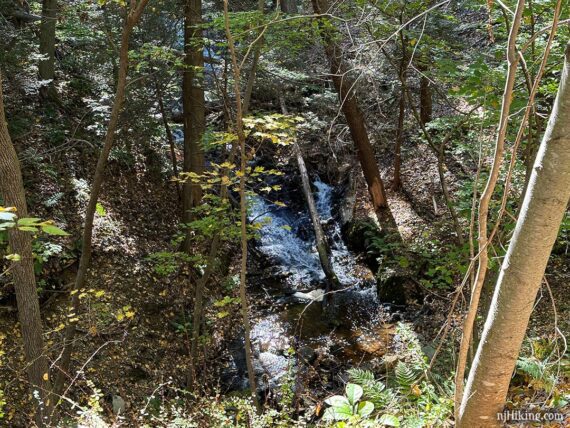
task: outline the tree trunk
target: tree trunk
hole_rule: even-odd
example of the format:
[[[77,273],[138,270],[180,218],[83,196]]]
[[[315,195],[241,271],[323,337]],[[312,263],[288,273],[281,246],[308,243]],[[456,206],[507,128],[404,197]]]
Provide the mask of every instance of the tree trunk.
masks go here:
[[[246,86],[244,94],[243,107],[243,114],[246,115],[249,113],[249,109],[251,100],[252,93],[261,52],[261,49],[264,41],[262,35],[263,29],[261,29],[258,35],[258,39],[255,44],[254,56],[252,62],[251,67]],[[263,15],[264,9],[264,0],[259,0],[258,5],[258,12]]]
[[[394,152],[394,173],[392,185],[392,188],[397,191],[401,189],[401,148],[403,141],[404,132],[405,106],[406,77],[407,65],[407,42],[404,35],[403,30],[399,32],[402,51],[402,56],[399,69],[399,78],[401,85],[401,91],[399,103],[399,111],[397,127],[397,131]],[[404,17],[400,16],[400,23],[401,25]]]
[[[252,398],[259,412],[261,409],[257,395],[257,390],[255,374],[253,366],[253,359],[251,343],[251,328],[249,318],[249,307],[247,299],[246,279],[247,271],[247,258],[248,252],[247,239],[247,218],[246,181],[246,175],[247,159],[243,121],[242,104],[240,92],[240,70],[238,64],[233,37],[231,33],[230,27],[228,5],[228,0],[224,0],[224,16],[225,30],[232,63],[234,79],[234,88],[236,100],[236,130],[240,152],[240,178],[239,182],[240,208],[241,250],[240,291],[240,299],[242,319],[244,326],[244,334],[246,362],[251,393]]]
[[[423,126],[432,120],[432,104],[433,106],[432,97],[432,93],[429,79],[424,73],[428,68],[426,64],[423,62],[418,66],[418,70],[422,73],[420,77],[420,116]]]
[[[387,207],[387,201],[383,184],[372,147],[367,133],[364,116],[359,107],[358,102],[354,89],[355,83],[349,75],[349,68],[343,59],[341,48],[335,41],[334,36],[328,26],[322,26],[321,35],[325,51],[330,64],[332,79],[341,103],[341,108],[348,124],[352,139],[355,144],[373,206],[376,210]],[[318,15],[329,10],[325,0],[312,0],[313,9]]]
[[[298,12],[297,4],[296,0],[281,0],[280,4],[281,10],[283,13],[291,15],[299,13]]]
[[[549,123],[540,147],[518,221],[506,256],[503,262],[482,336],[463,396],[459,413],[458,427],[490,427],[501,426],[496,415],[503,409],[510,381],[533,307],[559,228],[570,198],[570,43],[566,48],[566,58],[559,89]]]
[[[303,157],[298,144],[294,143],[294,149],[302,181],[303,192],[306,200],[314,230],[316,239],[316,244],[320,262],[323,270],[327,279],[327,293],[333,289],[339,289],[339,281],[334,271],[330,257],[330,249],[326,237],[322,228],[321,221],[313,196],[310,181]]]
[[[102,151],[99,156],[93,179],[89,202],[86,210],[80,261],[75,283],[72,288],[71,311],[75,316],[69,318],[77,318],[80,303],[78,290],[84,287],[87,273],[91,259],[92,247],[93,225],[97,202],[102,187],[107,161],[114,142],[120,113],[124,102],[128,68],[129,38],[134,27],[137,23],[145,7],[149,0],[141,0],[137,5],[136,1],[131,3],[131,9],[126,19],[122,34],[119,56],[119,71],[115,96],[113,105]],[[69,377],[69,371],[73,342],[76,330],[76,322],[70,321],[65,330],[64,344],[54,391],[61,395],[67,377]]]
[[[202,146],[202,138],[205,131],[205,103],[203,83],[204,61],[203,55],[202,6],[201,0],[186,0],[185,11],[184,34],[185,50],[183,80],[184,143],[184,171],[202,174],[204,167],[204,156]],[[183,220],[186,224],[192,220],[192,209],[200,202],[202,195],[201,185],[188,180],[183,185]],[[190,250],[190,243],[187,238],[184,246],[186,251]]]
[[[455,405],[454,409],[456,419],[460,419],[458,414],[463,393],[465,371],[467,362],[469,349],[479,304],[480,297],[487,271],[488,263],[488,248],[489,243],[488,232],[488,216],[490,203],[498,180],[504,156],[504,148],[509,120],[517,69],[519,59],[516,49],[516,42],[521,24],[525,1],[518,0],[509,35],[506,52],[508,65],[500,116],[495,145],[495,151],[492,165],[487,182],[480,199],[478,211],[478,245],[479,255],[477,272],[474,285],[471,291],[469,307],[462,326],[462,336],[458,356],[455,378]]]
[[[40,80],[49,80],[52,82],[42,85],[40,92],[43,97],[55,95],[55,89],[53,81],[55,76],[55,49],[57,13],[57,0],[43,0],[40,29],[39,52],[45,58],[40,60],[38,67]]]
[[[36,398],[32,399],[36,407],[35,421],[38,426],[43,427],[48,420],[53,403],[50,396],[51,388],[51,383],[48,372],[48,363],[44,350],[43,331],[34,271],[31,236],[29,232],[21,231],[14,227],[10,229],[8,235],[11,252],[20,256],[20,261],[12,261],[10,269],[14,284],[17,302],[18,314],[22,337],[28,378],[32,390],[38,392],[42,405],[38,404]],[[2,88],[0,73],[0,191],[6,207],[15,207],[19,218],[27,217],[27,208],[20,164],[9,134],[4,111]]]
[[[168,118],[165,110],[164,105],[162,93],[158,80],[155,80],[155,85],[158,105],[161,116],[165,130],[169,145],[173,170],[173,175],[177,178],[179,178],[178,165],[176,156],[175,145],[175,140],[172,133],[170,126],[168,122]],[[181,198],[181,191],[180,186],[177,181],[176,188],[179,198]]]

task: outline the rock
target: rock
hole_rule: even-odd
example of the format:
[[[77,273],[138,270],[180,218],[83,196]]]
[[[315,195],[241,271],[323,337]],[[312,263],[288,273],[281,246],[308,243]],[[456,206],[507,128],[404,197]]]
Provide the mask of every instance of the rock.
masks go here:
[[[322,302],[323,300],[325,291],[322,289],[317,289],[307,293],[299,292],[294,293],[293,296],[296,299],[302,302],[304,301],[307,302]]]
[[[124,400],[121,396],[113,394],[112,397],[112,401],[113,413],[117,415],[124,415],[125,413],[126,408],[126,404]]]
[[[301,347],[297,350],[297,353],[300,359],[307,364],[311,364],[316,360],[317,356],[317,355],[314,349],[309,346],[306,345]]]
[[[406,269],[399,266],[391,266],[389,267],[381,268],[379,275],[377,275],[378,285],[378,297],[383,302],[388,302],[397,305],[404,305],[412,300],[419,300],[423,298],[421,291],[417,285],[413,280],[412,273]]]
[[[394,370],[400,358],[398,355],[385,355],[382,359],[382,364],[380,368],[381,372],[386,373],[391,371]]]

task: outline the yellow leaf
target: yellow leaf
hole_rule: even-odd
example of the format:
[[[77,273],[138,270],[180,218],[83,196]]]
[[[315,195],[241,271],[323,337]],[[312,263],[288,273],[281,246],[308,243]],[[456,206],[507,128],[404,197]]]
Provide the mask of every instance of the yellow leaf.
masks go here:
[[[46,373],[44,373],[43,378],[44,381],[48,381],[49,379],[49,375],[46,371]]]
[[[414,396],[419,397],[421,394],[422,393],[421,390],[417,384],[414,384],[411,389],[411,392]]]

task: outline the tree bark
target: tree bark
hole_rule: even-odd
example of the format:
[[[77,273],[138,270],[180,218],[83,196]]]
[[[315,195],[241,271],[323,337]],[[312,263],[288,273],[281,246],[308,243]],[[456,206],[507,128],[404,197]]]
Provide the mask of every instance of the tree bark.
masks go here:
[[[402,56],[399,68],[399,78],[401,85],[401,91],[399,103],[399,113],[398,118],[396,138],[394,152],[394,173],[392,185],[392,188],[397,191],[401,189],[401,148],[403,141],[404,132],[405,106],[406,77],[407,65],[407,44],[402,30],[399,32],[402,51]],[[404,17],[400,16],[400,23],[401,25]]]
[[[464,378],[470,344],[477,313],[481,293],[485,280],[488,264],[488,217],[490,202],[496,186],[504,156],[504,147],[509,120],[509,116],[516,76],[516,71],[519,60],[516,50],[516,41],[521,24],[525,1],[518,0],[509,35],[506,51],[508,67],[502,102],[500,117],[495,145],[495,151],[492,165],[486,185],[480,199],[478,211],[478,246],[479,252],[478,267],[474,285],[471,291],[471,297],[469,307],[463,323],[461,340],[455,378],[455,418],[460,419],[458,414],[463,393]]]
[[[294,149],[302,181],[303,192],[306,200],[316,239],[316,244],[320,262],[327,280],[327,293],[331,290],[340,288],[338,279],[334,271],[330,256],[330,249],[328,244],[321,224],[321,220],[316,207],[307,170],[299,146],[295,142]]]
[[[38,66],[39,76],[41,80],[49,80],[52,82],[42,85],[40,92],[44,97],[48,96],[55,95],[55,87],[53,81],[55,77],[55,49],[57,13],[57,0],[43,0],[40,30],[39,52],[45,58],[40,60]]]
[[[333,83],[338,94],[341,104],[341,108],[348,124],[351,136],[357,150],[358,156],[368,188],[372,203],[376,210],[388,207],[384,187],[377,164],[372,146],[369,139],[364,116],[359,107],[357,98],[354,89],[355,83],[349,75],[349,67],[344,61],[341,48],[335,41],[331,30],[322,25],[321,36],[326,54],[329,61]],[[321,14],[329,9],[326,0],[311,0],[315,14]]]
[[[155,85],[158,105],[161,116],[165,130],[169,145],[173,170],[173,173],[176,178],[179,178],[179,174],[175,148],[175,140],[168,122],[168,118],[165,110],[164,105],[162,93],[158,80],[155,80]],[[181,198],[181,191],[180,186],[177,181],[176,188],[180,200]]]
[[[184,143],[184,172],[191,172],[202,175],[204,168],[204,155],[202,147],[202,138],[205,131],[205,103],[203,83],[204,63],[203,55],[202,4],[202,0],[186,0],[185,9],[184,35],[185,49],[183,80]],[[192,220],[192,209],[198,205],[202,196],[202,190],[200,184],[187,180],[183,187],[183,220],[186,224]],[[190,243],[187,238],[183,249],[190,251]]]
[[[243,105],[243,114],[246,115],[249,113],[249,109],[251,100],[252,93],[259,61],[261,54],[261,50],[263,43],[263,37],[262,32],[265,30],[261,29],[258,35],[258,40],[255,42],[254,55],[248,77],[244,94]],[[258,0],[258,12],[263,15],[264,9],[264,0]]]
[[[421,61],[417,69],[421,72],[420,81],[420,116],[423,126],[432,120],[433,101],[432,103],[432,93],[429,79],[424,73],[428,68],[425,61]]]
[[[506,256],[503,262],[482,336],[462,399],[457,427],[492,427],[501,426],[496,415],[503,409],[510,381],[533,307],[559,227],[570,199],[570,43],[566,48],[566,58],[559,89],[549,123],[540,147],[518,221]]]
[[[32,248],[32,239],[30,233],[21,231],[14,227],[10,229],[8,235],[11,252],[20,256],[20,261],[11,262],[10,270],[14,283],[17,302],[19,322],[23,341],[27,375],[32,391],[37,391],[41,404],[35,398],[31,400],[36,406],[35,423],[42,428],[48,421],[53,403],[50,396],[51,390],[51,383],[48,371],[48,362],[44,351],[43,330],[34,271]],[[24,188],[20,164],[9,134],[4,111],[2,87],[0,73],[0,191],[6,207],[16,207],[18,217],[23,218],[28,215]]]
[[[119,69],[116,92],[102,151],[99,156],[95,171],[89,200],[85,215],[85,219],[80,260],[75,283],[71,290],[71,310],[74,316],[69,318],[77,318],[80,304],[78,291],[84,287],[87,273],[91,260],[93,229],[93,225],[97,202],[102,186],[108,158],[114,142],[120,114],[125,96],[128,67],[129,39],[132,32],[149,0],[141,0],[137,3],[133,1],[125,22],[123,29],[119,54]],[[59,396],[63,391],[65,381],[69,374],[73,341],[76,330],[76,322],[70,320],[65,331],[64,344],[55,385],[55,391]]]
[[[292,15],[298,13],[297,3],[296,0],[281,0],[280,3],[281,11],[286,14]]]

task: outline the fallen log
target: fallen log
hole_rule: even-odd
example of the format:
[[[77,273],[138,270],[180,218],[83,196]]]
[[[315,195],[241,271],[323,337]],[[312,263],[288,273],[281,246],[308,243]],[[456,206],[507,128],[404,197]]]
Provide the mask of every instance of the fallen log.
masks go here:
[[[308,206],[309,212],[316,238],[316,244],[319,257],[320,263],[327,279],[327,292],[340,288],[340,283],[334,271],[330,256],[330,249],[323,230],[312,192],[309,177],[301,151],[298,144],[294,143],[294,149],[302,181],[302,187],[306,202]],[[325,294],[325,304],[327,300]]]

